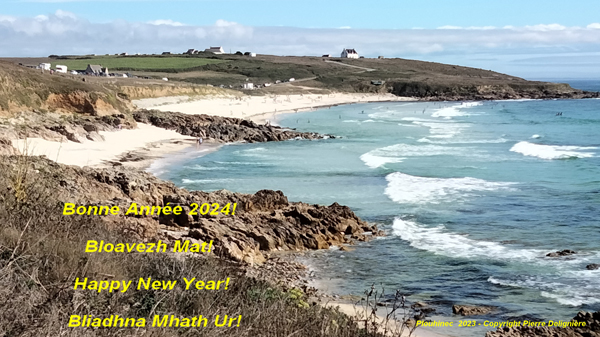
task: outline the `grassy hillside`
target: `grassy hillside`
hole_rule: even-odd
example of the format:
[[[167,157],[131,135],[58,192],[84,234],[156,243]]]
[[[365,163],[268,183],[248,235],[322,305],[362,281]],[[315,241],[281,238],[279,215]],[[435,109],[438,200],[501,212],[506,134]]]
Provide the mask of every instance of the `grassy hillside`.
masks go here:
[[[160,71],[164,72],[177,71],[183,71],[188,69],[192,69],[206,65],[225,62],[222,60],[181,56],[94,56],[92,57],[73,57],[62,59],[51,59],[50,63],[53,69],[58,65],[66,65],[69,70],[85,70],[88,64],[96,64],[107,68],[111,71]]]
[[[517,77],[488,70],[436,63],[396,58],[390,59],[352,59],[309,57],[288,57],[261,55],[254,58],[227,54],[222,55],[201,54],[197,55],[78,57],[73,56],[56,59],[43,58],[31,59],[10,59],[14,63],[33,64],[40,62],[60,63],[73,68],[84,68],[89,63],[100,64],[116,71],[128,71],[136,75],[158,79],[165,77],[175,81],[216,86],[230,86],[235,89],[240,89],[241,85],[248,82],[257,84],[283,82],[283,83],[251,92],[252,94],[283,93],[297,93],[307,90],[370,93],[393,93],[400,96],[409,96],[427,99],[497,99],[520,98],[580,98],[583,93],[564,84],[530,81]],[[296,81],[286,83],[292,77]]]

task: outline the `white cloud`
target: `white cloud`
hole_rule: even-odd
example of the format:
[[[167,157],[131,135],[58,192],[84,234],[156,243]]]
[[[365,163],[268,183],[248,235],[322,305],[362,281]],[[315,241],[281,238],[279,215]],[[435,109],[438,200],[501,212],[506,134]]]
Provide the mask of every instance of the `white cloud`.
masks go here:
[[[524,27],[529,30],[540,31],[560,31],[565,30],[568,28],[564,26],[559,24],[538,24],[540,25],[526,26]]]
[[[456,30],[463,29],[463,28],[459,26],[446,25],[444,26],[439,27],[436,29],[447,30]]]
[[[148,21],[147,23],[154,25],[161,25],[176,26],[176,27],[180,26],[184,26],[184,24],[179,22],[168,19],[169,20],[163,20],[159,19],[159,20]]]
[[[344,27],[330,29],[281,27],[252,27],[225,20],[218,20],[212,25],[192,26],[168,19],[164,19],[147,22],[131,22],[120,20],[107,23],[92,23],[71,13],[60,10],[53,14],[34,17],[0,16],[0,56],[43,56],[51,54],[98,54],[124,52],[159,53],[164,51],[181,52],[190,48],[203,49],[212,45],[222,46],[227,50],[239,50],[278,55],[307,55],[338,54],[344,48],[356,48],[361,55],[416,58],[437,57],[459,58],[463,55],[492,54],[530,55],[569,52],[600,52],[600,23],[593,23],[585,27],[567,27],[555,24],[520,27],[507,26],[503,27],[481,26],[464,27],[454,26],[443,26],[436,29],[339,29]]]

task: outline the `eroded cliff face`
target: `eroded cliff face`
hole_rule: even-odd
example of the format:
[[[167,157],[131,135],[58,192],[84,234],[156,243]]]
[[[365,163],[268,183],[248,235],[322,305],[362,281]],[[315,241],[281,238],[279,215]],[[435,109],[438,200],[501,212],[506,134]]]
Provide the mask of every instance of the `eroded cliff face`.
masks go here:
[[[81,168],[58,164],[42,157],[30,157],[29,172],[31,178],[53,187],[54,203],[74,203],[78,205],[98,205],[119,206],[121,210],[119,215],[102,216],[103,221],[114,229],[133,233],[142,241],[166,241],[189,240],[196,243],[213,241],[214,253],[233,260],[252,264],[264,262],[271,252],[283,250],[294,251],[317,249],[326,249],[332,246],[367,240],[373,235],[381,235],[376,226],[364,222],[347,207],[335,203],[329,206],[314,205],[298,202],[290,202],[281,191],[262,190],[254,194],[235,193],[223,190],[214,192],[188,191],[146,173],[123,167],[103,169]],[[141,206],[181,206],[184,211],[178,215],[124,215],[133,201]],[[193,204],[213,203],[237,205],[235,215],[220,213],[203,215],[199,212],[191,212]],[[18,168],[17,156],[3,157],[3,170],[14,170]]]
[[[41,108],[50,111],[58,112],[67,114],[74,113],[84,114],[94,116],[99,116],[116,114],[120,113],[119,109],[109,102],[111,100],[116,100],[115,96],[111,96],[103,93],[91,93],[83,91],[75,91],[68,93],[50,94],[46,100],[41,104]],[[122,105],[128,109],[132,109],[132,106],[129,102],[121,100]]]
[[[109,88],[101,85],[86,83],[84,77],[76,78],[61,74],[52,74],[38,70],[27,68],[6,62],[0,62],[0,116],[11,116],[17,113],[23,112],[46,111],[67,114],[103,115],[129,112],[132,108],[131,102],[118,92],[118,88]]]

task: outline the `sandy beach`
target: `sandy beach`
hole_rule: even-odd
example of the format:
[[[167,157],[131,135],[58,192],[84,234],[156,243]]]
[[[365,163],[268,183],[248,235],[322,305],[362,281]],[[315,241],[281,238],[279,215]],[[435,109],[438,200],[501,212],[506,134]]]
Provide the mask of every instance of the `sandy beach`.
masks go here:
[[[343,104],[397,101],[413,101],[413,98],[400,97],[390,94],[367,94],[345,93],[336,93],[327,95],[311,94],[283,95],[228,97],[210,97],[196,100],[186,96],[152,98],[132,101],[138,108],[153,109],[178,112],[186,114],[204,114],[225,117],[232,117],[252,120],[258,123],[265,123],[273,120],[275,116],[279,114],[306,111]]]
[[[107,132],[98,132],[104,137],[105,141],[93,141],[85,140],[80,143],[70,141],[58,142],[37,138],[21,139],[12,141],[14,147],[21,153],[26,153],[32,155],[43,155],[59,163],[80,166],[100,166],[111,165],[125,155],[131,152],[135,152],[134,160],[126,160],[125,164],[142,169],[150,165],[152,160],[162,157],[170,153],[180,151],[195,144],[195,139],[188,136],[183,136],[174,131],[167,130],[138,122],[138,129]],[[144,156],[138,155],[145,152]]]
[[[195,144],[195,138],[183,136],[174,131],[167,130],[149,125],[138,123],[137,129],[108,132],[100,132],[105,141],[91,141],[85,140],[80,143],[70,141],[58,142],[37,138],[14,140],[13,145],[19,152],[34,155],[46,155],[49,159],[65,164],[83,166],[111,166],[117,163],[142,169],[150,168],[154,160],[186,150]],[[177,96],[145,99],[132,101],[139,108],[154,109],[179,112],[187,114],[205,114],[217,116],[250,119],[258,123],[272,122],[276,115],[310,110],[344,104],[392,101],[407,101],[413,99],[400,97],[389,94],[337,94],[321,95],[311,94],[299,95],[223,97],[205,97],[201,99],[185,96]],[[207,144],[200,147],[196,146],[194,152],[207,153]]]

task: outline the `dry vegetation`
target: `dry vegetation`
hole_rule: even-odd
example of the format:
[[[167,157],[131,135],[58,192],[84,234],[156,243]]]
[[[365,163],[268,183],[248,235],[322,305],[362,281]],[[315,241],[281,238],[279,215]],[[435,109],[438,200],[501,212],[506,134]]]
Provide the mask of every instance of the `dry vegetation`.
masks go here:
[[[285,291],[262,281],[246,277],[231,263],[215,258],[179,258],[148,254],[130,254],[125,258],[118,254],[84,254],[85,241],[89,239],[106,240],[113,242],[132,242],[133,238],[124,232],[107,230],[93,216],[68,217],[61,215],[61,203],[53,197],[53,187],[35,179],[36,173],[29,169],[29,157],[10,157],[3,160],[0,175],[0,336],[255,336],[362,336],[364,331],[348,317],[336,311],[316,306],[308,306],[298,291]],[[213,317],[218,314],[243,317],[241,327],[225,328],[210,326],[203,328],[67,328],[68,318],[72,314],[106,317],[116,314],[126,317],[150,318],[154,315],[196,316]],[[173,291],[129,291],[125,293],[111,293],[73,290],[74,280],[78,277],[126,279],[145,277],[161,280],[173,280],[191,276],[200,279],[232,279],[228,290],[215,291],[185,290],[176,287]]]

